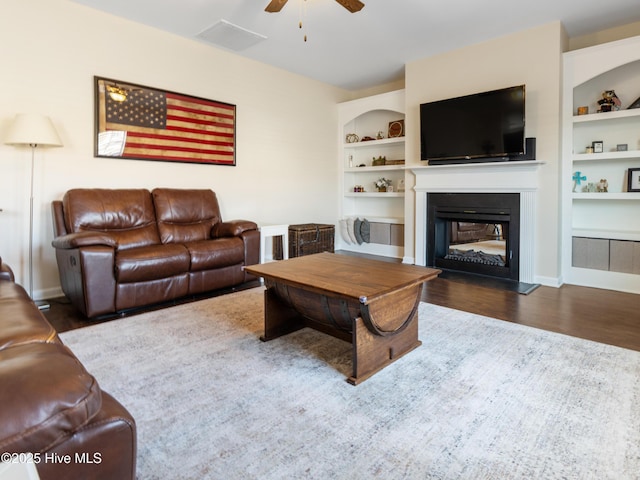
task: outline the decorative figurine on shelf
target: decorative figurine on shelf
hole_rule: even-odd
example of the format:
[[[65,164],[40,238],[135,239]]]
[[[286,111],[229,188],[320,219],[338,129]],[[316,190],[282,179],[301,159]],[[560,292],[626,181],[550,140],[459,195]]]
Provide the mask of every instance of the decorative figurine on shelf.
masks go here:
[[[391,185],[391,180],[383,178],[379,178],[375,183],[376,189],[377,187],[378,192],[386,192],[388,187]]]
[[[346,135],[346,143],[355,143],[359,141],[359,138],[357,134],[353,133],[350,133]]]
[[[386,156],[379,156],[378,158],[372,157],[372,166],[384,166],[386,163]]]
[[[608,183],[606,179],[600,179],[596,186],[596,191],[600,193],[608,193]]]
[[[383,131],[378,131],[376,138],[378,140],[384,139],[384,135]]]
[[[573,190],[574,194],[576,191],[577,186],[580,186],[582,181],[586,181],[588,177],[581,175],[581,171],[576,171],[571,179],[574,181]]]
[[[600,106],[599,112],[609,112],[620,109],[621,103],[614,90],[608,90],[602,93],[602,98],[597,102]]]

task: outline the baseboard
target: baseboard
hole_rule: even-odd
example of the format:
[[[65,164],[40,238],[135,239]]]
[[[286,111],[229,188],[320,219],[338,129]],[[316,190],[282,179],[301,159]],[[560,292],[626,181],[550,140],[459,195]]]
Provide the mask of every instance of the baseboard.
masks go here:
[[[64,296],[64,294],[60,286],[55,288],[51,288],[42,290],[34,291],[34,298],[37,300],[41,300],[55,298],[59,297]]]
[[[539,276],[535,276],[535,283],[538,283],[544,286],[552,287],[554,288],[558,288],[562,286],[564,282],[563,283],[562,277],[551,277]]]

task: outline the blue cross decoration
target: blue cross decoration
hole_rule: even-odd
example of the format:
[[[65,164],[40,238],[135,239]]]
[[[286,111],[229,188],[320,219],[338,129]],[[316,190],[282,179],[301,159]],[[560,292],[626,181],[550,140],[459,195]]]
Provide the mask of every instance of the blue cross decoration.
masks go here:
[[[576,186],[579,186],[581,183],[581,181],[586,181],[587,177],[586,176],[582,176],[580,171],[576,171],[571,179],[574,181],[573,192],[576,192]]]

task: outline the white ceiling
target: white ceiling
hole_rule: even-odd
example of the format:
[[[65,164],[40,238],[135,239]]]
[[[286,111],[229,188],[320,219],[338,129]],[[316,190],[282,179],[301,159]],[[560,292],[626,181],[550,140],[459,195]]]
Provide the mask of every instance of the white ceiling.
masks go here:
[[[270,0],[71,0],[78,3],[189,38],[200,41],[197,35],[222,20],[268,38],[241,50],[227,49],[249,58],[350,90],[365,88],[401,79],[404,75],[404,65],[408,62],[558,20],[563,23],[570,37],[578,36],[640,20],[640,1],[635,0],[531,0],[526,2],[514,0],[364,0],[365,6],[360,12],[352,14],[333,0],[290,0],[280,13],[268,13],[263,10]],[[297,26],[302,18],[303,30]]]

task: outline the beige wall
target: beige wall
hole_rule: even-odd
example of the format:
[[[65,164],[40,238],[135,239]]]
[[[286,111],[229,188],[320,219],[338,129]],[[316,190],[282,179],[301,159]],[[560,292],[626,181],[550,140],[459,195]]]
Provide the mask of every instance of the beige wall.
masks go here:
[[[311,222],[333,223],[337,212],[335,127],[337,120],[337,103],[348,99],[348,92],[267,66],[215,48],[133,23],[63,0],[0,0],[0,43],[2,47],[2,75],[0,93],[0,139],[4,138],[6,128],[16,113],[29,112],[50,115],[59,131],[65,147],[37,150],[35,184],[35,297],[47,296],[58,292],[59,284],[53,248],[49,204],[68,189],[76,187],[152,187],[159,186],[211,188],[218,193],[224,219],[247,218],[262,222],[298,223]],[[101,76],[237,104],[237,167],[93,158],[93,75]],[[8,146],[1,142],[0,149],[3,187],[0,191],[0,256],[15,269],[18,281],[27,285],[30,150]]]
[[[591,34],[569,38],[569,50],[575,50],[622,39],[640,35],[640,21],[599,31]]]
[[[535,270],[537,281],[547,284],[556,284],[560,275],[560,202],[559,189],[560,149],[561,75],[562,50],[565,43],[564,31],[560,23],[553,23],[440,55],[409,63],[406,68],[407,142],[407,164],[419,165],[419,105],[425,102],[521,84],[526,84],[526,136],[537,137],[537,159],[546,162],[539,169],[539,182],[537,236],[538,255]],[[409,189],[406,198],[407,232],[413,232],[413,214],[411,206],[415,200]],[[405,255],[410,255],[415,246],[407,244]]]

